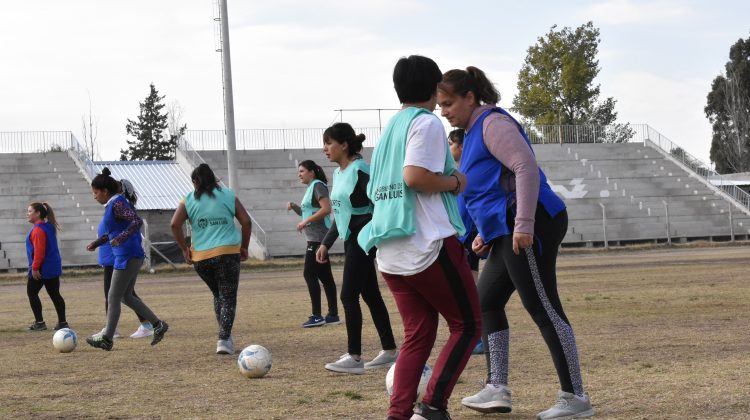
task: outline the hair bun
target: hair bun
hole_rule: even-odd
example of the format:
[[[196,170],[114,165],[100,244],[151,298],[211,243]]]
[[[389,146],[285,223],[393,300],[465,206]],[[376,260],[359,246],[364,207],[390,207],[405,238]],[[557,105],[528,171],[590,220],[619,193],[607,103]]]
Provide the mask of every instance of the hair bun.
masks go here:
[[[356,140],[362,143],[366,140],[366,136],[362,133],[355,135]]]
[[[103,175],[110,176],[111,174],[111,172],[108,167],[104,167],[101,172]]]

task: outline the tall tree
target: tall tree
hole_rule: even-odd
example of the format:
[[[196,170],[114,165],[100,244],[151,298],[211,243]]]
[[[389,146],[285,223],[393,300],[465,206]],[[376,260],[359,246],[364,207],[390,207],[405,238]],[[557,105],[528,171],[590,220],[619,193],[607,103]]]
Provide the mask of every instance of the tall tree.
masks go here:
[[[729,60],[725,66],[725,73],[716,77],[712,83],[712,88],[707,97],[707,104],[704,111],[712,126],[713,133],[710,154],[710,158],[719,173],[733,173],[750,171],[750,36],[747,40],[740,39],[730,47]]]
[[[593,83],[600,70],[597,58],[600,32],[591,21],[573,30],[567,26],[558,31],[557,25],[551,27],[548,34],[538,38],[537,43],[529,48],[518,78],[518,93],[513,102],[514,107],[529,123],[539,125],[595,125],[610,126],[600,141],[619,142],[627,141],[633,134],[628,124],[614,124],[617,117],[615,110],[616,100],[610,97],[599,103],[600,86]]]
[[[176,101],[174,101],[169,104],[168,111],[168,130],[170,141],[177,145],[178,141],[185,133],[187,129],[187,125],[182,123],[183,113],[183,107]]]
[[[175,158],[176,139],[164,135],[168,127],[168,115],[161,110],[166,106],[161,102],[166,96],[160,96],[153,83],[150,83],[150,92],[145,101],[140,103],[140,112],[136,121],[128,119],[126,126],[127,134],[135,138],[134,140],[127,140],[128,148],[125,150],[121,149],[121,160],[170,160]]]
[[[91,98],[89,93],[89,113],[81,116],[81,130],[85,148],[86,158],[93,161],[97,153],[96,149],[98,148],[97,140],[98,134],[98,119],[93,116]]]

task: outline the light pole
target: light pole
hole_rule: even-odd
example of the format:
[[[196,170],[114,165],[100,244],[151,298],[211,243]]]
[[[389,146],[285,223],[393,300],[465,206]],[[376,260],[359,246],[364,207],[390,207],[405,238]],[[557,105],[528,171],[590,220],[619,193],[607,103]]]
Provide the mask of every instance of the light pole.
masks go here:
[[[221,45],[223,84],[223,90],[225,121],[227,156],[229,187],[237,191],[240,187],[238,183],[236,161],[236,147],[232,82],[230,52],[229,33],[227,11],[227,0],[220,0]]]

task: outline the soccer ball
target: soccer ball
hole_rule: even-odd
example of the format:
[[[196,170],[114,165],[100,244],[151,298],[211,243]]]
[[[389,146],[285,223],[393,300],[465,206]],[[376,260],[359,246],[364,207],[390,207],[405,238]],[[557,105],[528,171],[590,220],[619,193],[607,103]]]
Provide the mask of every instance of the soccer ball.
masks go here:
[[[71,352],[76,348],[77,342],[77,335],[75,331],[69,328],[63,328],[55,332],[53,336],[52,342],[55,349],[62,353],[66,353]]]
[[[432,374],[432,370],[429,365],[425,364],[424,368],[423,368],[417,392],[416,401],[419,401],[422,395],[425,391],[430,378]],[[390,368],[387,374],[385,379],[386,389],[388,396],[392,395],[393,389],[393,384],[396,362]]]
[[[258,345],[250,345],[242,350],[238,358],[238,366],[241,373],[248,378],[259,378],[265,376],[272,367],[272,355],[265,347]]]

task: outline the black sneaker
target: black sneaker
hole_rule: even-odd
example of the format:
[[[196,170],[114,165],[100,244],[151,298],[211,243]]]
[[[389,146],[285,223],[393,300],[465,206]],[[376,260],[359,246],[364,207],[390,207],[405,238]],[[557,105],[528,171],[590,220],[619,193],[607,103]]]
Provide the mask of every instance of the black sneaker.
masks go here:
[[[446,410],[437,409],[423,403],[418,403],[414,410],[414,414],[411,419],[426,420],[451,420],[450,416]]]
[[[167,323],[161,320],[153,326],[153,336],[151,344],[153,346],[159,343],[163,338],[169,327]]]
[[[105,336],[97,334],[86,338],[86,342],[93,347],[100,348],[104,350],[109,351],[113,348],[113,341]]]
[[[56,331],[65,328],[69,328],[69,326],[68,322],[59,322],[55,325],[54,330]]]
[[[34,322],[28,329],[31,331],[42,331],[47,330],[46,322],[42,321],[40,322]]]

